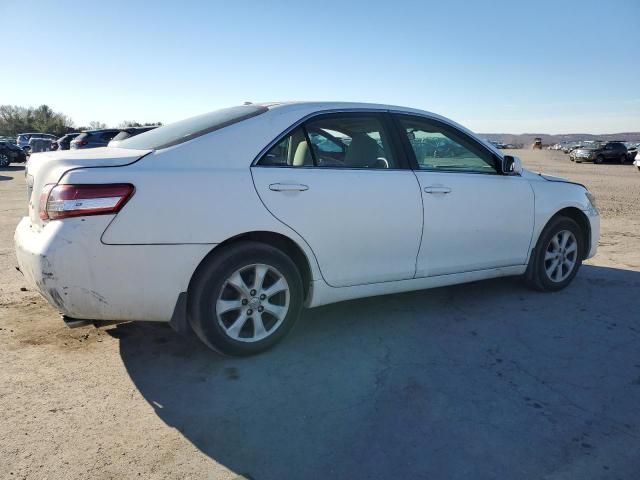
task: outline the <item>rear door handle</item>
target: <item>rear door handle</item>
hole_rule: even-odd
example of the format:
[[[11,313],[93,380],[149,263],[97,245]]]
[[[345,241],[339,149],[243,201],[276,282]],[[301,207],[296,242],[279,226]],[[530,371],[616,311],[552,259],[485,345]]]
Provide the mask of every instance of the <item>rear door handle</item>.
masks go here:
[[[425,193],[436,194],[447,194],[451,192],[451,188],[443,186],[428,186],[424,188]]]
[[[269,185],[269,189],[273,191],[283,192],[300,191],[305,191],[309,189],[308,185],[300,184],[291,184],[275,183]]]

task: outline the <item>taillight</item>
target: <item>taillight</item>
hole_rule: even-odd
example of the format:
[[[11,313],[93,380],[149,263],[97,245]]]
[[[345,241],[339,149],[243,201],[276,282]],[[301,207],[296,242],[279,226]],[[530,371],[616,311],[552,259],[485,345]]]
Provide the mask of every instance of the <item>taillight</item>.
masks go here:
[[[134,192],[134,186],[130,184],[91,184],[63,185],[49,184],[43,188],[40,201],[40,218],[44,220],[49,219],[53,220],[73,217],[117,213],[124,205]]]

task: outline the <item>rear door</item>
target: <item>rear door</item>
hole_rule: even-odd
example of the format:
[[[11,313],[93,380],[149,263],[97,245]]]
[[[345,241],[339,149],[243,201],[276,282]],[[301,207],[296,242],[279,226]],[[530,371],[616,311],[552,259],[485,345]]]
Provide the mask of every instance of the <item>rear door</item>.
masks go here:
[[[387,114],[363,112],[319,115],[292,130],[274,143],[252,169],[255,186],[267,209],[278,219],[299,233],[310,246],[317,258],[323,277],[330,286],[340,287],[413,278],[422,229],[422,207],[419,187],[415,176],[398,150],[391,135]]]
[[[405,142],[405,147],[414,164],[415,172],[421,186],[424,209],[424,227],[421,247],[417,261],[417,277],[443,275],[525,264],[530,247],[534,220],[534,196],[529,182],[519,176],[501,175],[497,164],[499,158],[477,140],[456,128],[435,119],[398,114],[396,118],[399,132]]]

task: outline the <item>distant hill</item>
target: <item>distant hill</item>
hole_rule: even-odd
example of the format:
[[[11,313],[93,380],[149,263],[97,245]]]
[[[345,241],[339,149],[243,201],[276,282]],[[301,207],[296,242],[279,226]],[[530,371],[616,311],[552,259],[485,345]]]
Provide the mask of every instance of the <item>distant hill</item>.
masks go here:
[[[559,134],[555,135],[538,133],[511,134],[503,133],[483,133],[477,134],[482,138],[504,143],[509,144],[520,144],[529,145],[533,143],[534,138],[539,137],[542,139],[542,143],[546,145],[551,145],[556,143],[571,142],[576,142],[588,140],[601,140],[606,141],[615,140],[619,140],[627,142],[640,142],[640,132],[624,132],[622,133],[593,135],[595,134]]]

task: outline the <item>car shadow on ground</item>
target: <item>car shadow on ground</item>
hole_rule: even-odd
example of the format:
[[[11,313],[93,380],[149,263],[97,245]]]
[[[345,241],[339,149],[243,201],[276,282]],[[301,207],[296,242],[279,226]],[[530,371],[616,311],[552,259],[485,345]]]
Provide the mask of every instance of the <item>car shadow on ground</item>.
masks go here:
[[[12,165],[5,167],[3,167],[0,171],[20,171],[25,169],[25,165],[23,164],[19,164],[21,165]]]
[[[640,419],[637,414],[640,403],[640,272],[585,265],[572,285],[562,292],[547,294],[529,291],[515,279],[504,279],[341,303],[306,311],[291,336],[266,354],[246,359],[225,358],[207,350],[197,340],[179,337],[164,325],[133,323],[112,328],[111,334],[119,338],[122,360],[134,384],[164,422],[175,428],[213,460],[253,479],[398,478],[632,478],[640,469]]]

